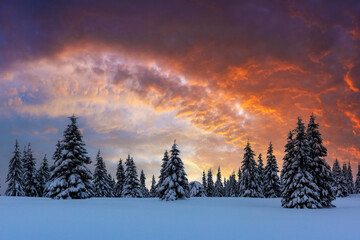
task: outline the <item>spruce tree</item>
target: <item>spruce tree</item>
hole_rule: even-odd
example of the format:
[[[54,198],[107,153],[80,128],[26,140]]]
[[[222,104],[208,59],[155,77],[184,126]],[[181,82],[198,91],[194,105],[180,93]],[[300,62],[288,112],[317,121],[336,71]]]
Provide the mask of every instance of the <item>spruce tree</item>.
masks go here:
[[[344,196],[348,196],[350,195],[350,191],[349,186],[350,185],[348,179],[348,170],[347,165],[348,164],[344,163],[342,169],[343,186],[344,192]]]
[[[157,184],[157,190],[158,192],[159,188],[164,180],[165,178],[165,170],[167,166],[167,164],[169,160],[168,152],[169,151],[165,150],[160,171],[159,180]],[[159,194],[156,195],[159,196]]]
[[[236,183],[236,197],[240,197],[241,195],[241,189],[240,191],[241,183],[242,175],[241,168],[239,168],[238,171],[237,175],[238,177],[238,181]]]
[[[108,173],[108,179],[111,190],[110,198],[111,197],[115,197],[116,191],[115,192],[116,188],[116,182],[114,178],[112,177],[110,173]]]
[[[214,185],[212,173],[211,169],[208,170],[207,181],[207,186],[206,193],[208,197],[214,197],[215,188]]]
[[[39,185],[38,189],[39,191],[39,196],[44,196],[44,190],[48,181],[50,177],[49,165],[48,164],[47,156],[45,155],[39,169],[38,168],[37,174],[37,178]]]
[[[260,185],[263,195],[264,195],[264,191],[265,177],[265,171],[263,162],[262,157],[262,156],[261,152],[258,156],[258,169]]]
[[[220,167],[218,167],[217,179],[215,183],[214,194],[215,197],[223,197],[224,195],[224,187],[222,183]]]
[[[235,172],[233,172],[229,179],[229,186],[230,190],[229,197],[237,197],[238,195],[238,182],[237,184]]]
[[[267,198],[273,198],[280,197],[281,193],[281,185],[280,180],[278,176],[278,172],[279,172],[275,156],[273,154],[273,147],[271,142],[270,142],[267,153],[267,164],[264,170],[264,176],[265,174],[264,181],[264,196]]]
[[[189,183],[190,195],[192,197],[206,197],[205,190],[203,186],[200,182],[196,181],[194,181]]]
[[[168,161],[164,170],[164,179],[159,188],[159,198],[162,200],[171,201],[179,199],[185,199],[189,193],[188,188],[188,182],[184,168],[183,162],[179,156],[180,152],[175,140],[171,150],[171,155]]]
[[[358,165],[358,171],[356,177],[357,175],[354,188],[354,192],[356,193],[360,193],[360,165]]]
[[[352,171],[351,166],[349,161],[347,173],[347,178],[348,186],[349,194],[353,194],[354,192],[354,183]]]
[[[144,173],[142,169],[141,171],[140,178],[140,189],[144,198],[150,197],[149,196],[149,192],[147,188],[146,187],[146,178]]]
[[[69,124],[64,132],[64,138],[61,144],[60,153],[61,151],[61,157],[55,161],[53,170],[51,174],[51,180],[46,188],[46,196],[56,199],[81,199],[93,197],[92,173],[88,169],[86,165],[90,164],[91,160],[87,155],[87,151],[85,148],[85,144],[77,125],[77,119],[73,114],[70,118],[71,123]]]
[[[319,124],[315,122],[315,117],[312,113],[307,129],[307,135],[310,148],[310,156],[311,160],[310,164],[310,171],[314,178],[314,182],[319,188],[320,200],[322,207],[326,208],[329,207],[335,207],[331,202],[335,199],[335,194],[332,187],[333,179],[330,166],[326,161],[325,158],[327,155],[327,150],[325,146],[323,146],[321,134],[319,130]]]
[[[153,174],[152,179],[151,186],[149,196],[150,194],[151,199],[152,198],[156,197],[157,193],[156,184],[155,176]]]
[[[245,151],[242,163],[241,172],[242,170],[242,178],[240,184],[240,195],[243,197],[260,198],[264,197],[261,189],[258,171],[258,168],[254,158],[255,154],[251,148],[249,141],[244,149]]]
[[[205,190],[205,194],[208,195],[206,194],[207,192],[207,182],[206,175],[205,171],[203,171],[202,182],[202,184]]]
[[[341,168],[337,159],[336,159],[333,165],[332,174],[334,179],[333,186],[333,190],[336,197],[343,197],[347,196],[347,192],[345,187],[346,185],[345,179],[342,173]]]
[[[99,149],[96,158],[95,168],[93,176],[94,194],[95,197],[113,197],[113,194],[111,184],[111,177],[109,178],[106,168],[105,163],[100,153]]]
[[[117,183],[116,181],[115,192],[115,196],[118,197],[122,197],[122,193],[124,185],[125,179],[125,172],[124,167],[122,161],[122,159],[120,159],[117,168],[116,177]]]
[[[283,187],[282,202],[282,207],[287,208],[322,208],[319,192],[320,191],[317,185],[315,184],[313,175],[311,173],[311,162],[310,151],[311,151],[305,131],[305,127],[300,117],[299,117],[297,122],[296,135],[295,139],[287,143],[285,147],[286,154],[284,161]]]
[[[24,196],[25,194],[23,184],[23,168],[22,164],[21,155],[19,149],[18,141],[16,141],[13,156],[10,160],[9,165],[9,171],[7,176],[6,181],[8,184],[8,186],[5,193],[6,196]]]
[[[23,174],[24,182],[24,186],[25,196],[32,197],[36,197],[41,196],[40,192],[39,191],[39,183],[37,179],[37,174],[35,166],[36,162],[35,158],[33,156],[31,146],[29,142],[26,152],[23,157],[23,161],[24,175]]]
[[[125,180],[123,189],[122,196],[126,198],[142,198],[143,196],[140,187],[140,182],[138,178],[136,167],[132,157],[131,159],[130,154],[126,160],[125,164],[126,168],[125,173]]]

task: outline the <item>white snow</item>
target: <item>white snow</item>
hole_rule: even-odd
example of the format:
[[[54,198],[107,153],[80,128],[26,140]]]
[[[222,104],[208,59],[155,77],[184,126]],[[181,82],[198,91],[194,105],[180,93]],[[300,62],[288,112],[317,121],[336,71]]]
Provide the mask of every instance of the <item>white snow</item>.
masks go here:
[[[337,207],[333,209],[287,209],[281,208],[280,199],[222,198],[194,198],[169,202],[152,199],[96,198],[81,200],[55,200],[43,198],[8,197],[0,196],[0,239],[37,239],[62,239],[124,239],[129,240],[133,239],[148,240],[175,239],[199,240],[204,239],[237,240],[244,239],[248,240],[255,239],[267,240],[274,239],[280,240],[284,239],[329,240],[333,239],[360,240],[360,195],[353,195],[347,198],[337,199],[334,203]]]

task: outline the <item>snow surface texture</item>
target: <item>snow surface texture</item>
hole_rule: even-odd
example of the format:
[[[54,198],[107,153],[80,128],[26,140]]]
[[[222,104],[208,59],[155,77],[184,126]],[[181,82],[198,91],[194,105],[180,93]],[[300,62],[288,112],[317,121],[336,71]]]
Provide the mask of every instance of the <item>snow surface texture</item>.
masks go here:
[[[269,199],[237,198],[193,198],[171,202],[167,202],[152,198],[144,199],[98,198],[79,200],[55,200],[43,198],[10,197],[0,196],[0,238],[13,240],[22,239],[53,239],[78,239],[110,239],[169,240],[184,239],[191,240],[212,239],[237,240],[244,239],[248,240],[255,239],[267,240],[274,239],[308,240],[313,239],[320,240],[325,239],[360,240],[360,195],[352,195],[348,197],[335,200],[334,204],[338,207],[331,209],[282,209],[279,198]]]

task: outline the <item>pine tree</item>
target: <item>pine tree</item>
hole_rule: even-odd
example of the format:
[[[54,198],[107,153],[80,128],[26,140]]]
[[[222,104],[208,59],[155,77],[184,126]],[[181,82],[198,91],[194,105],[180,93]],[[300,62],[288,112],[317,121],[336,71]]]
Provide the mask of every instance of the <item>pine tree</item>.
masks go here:
[[[124,185],[125,179],[125,172],[124,167],[122,161],[122,159],[120,159],[117,168],[116,177],[117,183],[116,181],[115,192],[115,196],[117,197],[121,197]]]
[[[350,161],[348,166],[347,173],[347,178],[348,186],[349,194],[353,194],[354,192],[354,183],[352,171],[350,163]]]
[[[230,190],[229,197],[237,197],[238,195],[238,184],[237,184],[235,172],[233,172],[229,179],[229,186]]]
[[[215,188],[213,180],[213,178],[211,169],[209,169],[207,177],[207,186],[206,193],[208,197],[214,197]]]
[[[194,181],[189,183],[190,192],[190,196],[193,197],[206,197],[205,190],[203,186],[200,182],[196,181]]]
[[[263,195],[264,195],[264,191],[265,177],[265,171],[263,162],[262,158],[262,154],[260,153],[258,156],[258,169],[260,185]]]
[[[202,184],[205,190],[205,194],[208,195],[206,194],[207,192],[207,182],[206,175],[205,171],[203,171],[202,182]]]
[[[19,149],[18,141],[16,141],[15,146],[14,154],[9,163],[9,171],[6,180],[7,184],[8,182],[8,187],[6,190],[5,195],[8,196],[24,196],[25,194],[23,186],[23,178],[22,180],[23,174],[23,168],[22,164],[21,155]]]
[[[278,172],[279,172],[275,156],[273,154],[273,147],[271,143],[271,141],[267,152],[267,164],[264,170],[264,176],[265,174],[264,181],[264,196],[268,198],[273,198],[280,197],[281,193],[281,185],[280,180],[278,176]]]
[[[141,192],[140,186],[140,182],[138,178],[136,167],[132,157],[131,159],[130,154],[126,160],[125,164],[126,168],[125,173],[125,179],[124,186],[122,194],[123,197],[128,198],[142,198],[143,196]]]
[[[116,191],[115,192],[116,188],[116,182],[114,178],[112,177],[110,173],[108,173],[108,179],[111,190],[111,193],[109,197],[115,197]]]
[[[314,183],[314,179],[310,171],[311,165],[310,148],[305,130],[305,127],[300,117],[299,117],[297,122],[296,135],[295,139],[287,143],[285,147],[286,154],[284,160],[284,167],[283,182],[282,207],[289,208],[321,208],[322,206],[320,202],[319,190],[318,186]]]
[[[150,194],[149,194],[151,198],[152,198],[156,197],[157,193],[156,184],[155,177],[153,174],[152,179],[150,191]]]
[[[348,170],[347,165],[348,164],[344,163],[342,169],[343,186],[344,192],[344,196],[349,196],[350,194],[349,184],[348,177]]]
[[[180,152],[176,143],[175,140],[171,150],[171,155],[167,163],[163,173],[165,178],[159,187],[159,198],[162,200],[171,201],[179,199],[185,199],[189,193],[188,190],[188,182],[184,168],[183,162],[179,156]]]
[[[354,192],[356,193],[360,193],[360,165],[358,165],[358,171],[356,177],[357,175],[356,179],[354,189],[355,187]]]
[[[236,197],[240,197],[241,195],[241,191],[240,186],[241,188],[241,183],[242,175],[241,168],[239,168],[238,171],[237,175],[238,177],[238,181],[236,183]]]
[[[224,187],[222,183],[220,167],[218,167],[217,179],[215,183],[214,196],[217,197],[223,197],[224,195]]]
[[[95,197],[113,197],[113,194],[111,186],[111,177],[109,178],[106,168],[105,163],[101,155],[100,156],[100,151],[99,149],[96,158],[95,168],[93,176],[94,194]]]
[[[345,187],[346,185],[345,179],[342,173],[338,160],[336,159],[333,165],[332,174],[334,179],[333,186],[333,190],[336,197],[343,197],[347,196],[347,192]]]
[[[141,171],[140,178],[140,189],[144,198],[150,197],[149,196],[149,192],[147,188],[146,187],[146,178],[144,173],[142,169]]]
[[[38,189],[39,191],[39,196],[44,196],[44,190],[48,181],[50,177],[49,165],[48,164],[47,156],[45,155],[38,171],[37,172],[37,178],[39,185]]]
[[[35,158],[33,156],[30,143],[29,143],[26,151],[26,155],[24,152],[23,160],[24,176],[23,174],[24,182],[24,186],[25,196],[32,197],[36,197],[41,196],[40,192],[39,191],[39,185],[40,185],[37,179],[36,170],[35,166],[36,162]]]
[[[61,144],[60,153],[61,151],[61,157],[55,161],[50,181],[46,188],[46,196],[55,199],[81,199],[93,197],[92,173],[87,169],[86,165],[91,163],[91,161],[87,154],[82,136],[77,125],[77,119],[74,115],[70,117],[71,124],[69,124],[64,132],[64,138]]]
[[[244,149],[245,151],[242,163],[241,172],[242,170],[242,178],[240,184],[240,195],[243,197],[261,198],[263,197],[262,190],[261,190],[259,177],[257,164],[256,163],[254,159],[255,154],[251,148],[249,141]]]
[[[335,194],[332,187],[333,179],[330,166],[325,160],[325,158],[327,155],[327,149],[323,146],[322,139],[321,135],[319,131],[319,124],[315,122],[315,117],[312,113],[307,129],[307,135],[310,148],[310,156],[311,160],[310,171],[314,178],[314,182],[319,188],[319,192],[321,205],[325,208],[335,206],[331,203],[335,198]]]
[[[169,151],[165,150],[163,160],[162,158],[162,163],[160,171],[159,180],[157,184],[157,188],[156,186],[157,191],[157,193],[159,189],[159,188],[163,182],[165,178],[165,170],[167,166],[167,164],[169,160],[168,152]],[[158,195],[156,196],[159,196],[159,193],[156,194]]]

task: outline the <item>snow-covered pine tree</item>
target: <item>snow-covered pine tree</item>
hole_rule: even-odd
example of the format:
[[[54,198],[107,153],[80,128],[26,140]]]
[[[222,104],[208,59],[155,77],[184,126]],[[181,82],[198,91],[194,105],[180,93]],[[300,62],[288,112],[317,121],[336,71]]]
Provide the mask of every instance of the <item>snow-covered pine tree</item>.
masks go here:
[[[264,170],[264,176],[265,174],[264,181],[264,196],[267,198],[273,198],[280,197],[281,193],[281,185],[278,173],[279,172],[275,156],[273,154],[273,147],[271,142],[270,142],[267,153],[267,164]]]
[[[116,177],[117,183],[116,181],[115,192],[115,196],[118,197],[122,197],[122,193],[124,185],[125,179],[125,172],[124,167],[122,161],[122,159],[120,159],[117,168]]]
[[[343,184],[343,188],[345,192],[344,193],[345,196],[349,196],[350,194],[349,184],[348,177],[348,170],[347,165],[348,164],[344,163],[342,169],[342,174],[344,183]]]
[[[70,117],[71,124],[68,124],[64,134],[64,138],[61,144],[60,150],[61,156],[56,160],[55,158],[54,168],[51,174],[51,178],[49,183],[46,187],[46,196],[55,199],[81,199],[93,197],[92,173],[88,169],[86,165],[91,163],[91,161],[87,154],[82,136],[77,125],[77,119],[74,115]]]
[[[164,170],[164,179],[159,188],[159,198],[162,200],[171,201],[179,199],[186,199],[188,192],[188,182],[184,168],[183,162],[179,156],[180,152],[175,140],[171,150],[171,155],[168,161]]]
[[[354,192],[354,183],[352,171],[351,166],[349,161],[347,173],[347,179],[349,194],[353,194]]]
[[[265,171],[261,153],[259,153],[258,158],[258,169],[260,185],[263,195],[265,195],[264,192],[265,176]]]
[[[50,175],[49,167],[47,158],[46,153],[45,155],[39,169],[38,168],[37,174],[37,178],[39,185],[38,189],[39,193],[39,196],[44,196],[44,190],[49,179]]]
[[[168,152],[169,151],[165,150],[160,171],[159,180],[157,184],[157,188],[156,186],[157,191],[158,192],[159,188],[164,180],[165,179],[165,175],[164,174],[167,164],[169,160]],[[159,197],[159,193],[158,193],[157,193],[157,197]]]
[[[149,196],[149,192],[147,188],[146,187],[146,178],[144,173],[142,169],[141,171],[140,178],[140,189],[144,198],[148,198]]]
[[[284,160],[283,188],[282,201],[282,207],[287,208],[322,208],[318,186],[314,183],[314,179],[310,171],[311,165],[310,148],[305,130],[305,127],[300,117],[299,117],[297,122],[296,135],[295,139],[287,143],[285,147],[286,154]]]
[[[357,175],[356,179],[354,189],[355,187],[354,192],[356,193],[360,193],[360,165],[358,165],[358,171],[356,177]]]
[[[94,194],[95,197],[112,197],[113,195],[112,189],[111,186],[111,178],[109,178],[106,168],[105,163],[101,155],[100,151],[99,149],[96,158],[95,168],[93,176]]]
[[[294,132],[292,131],[290,131],[287,138],[287,143],[285,146],[285,153],[286,153],[283,159],[283,166],[280,175],[280,179],[282,187],[282,191],[283,191],[284,185],[284,180],[283,178],[285,171],[289,171],[293,159],[294,141]]]
[[[307,135],[310,148],[311,165],[310,169],[312,176],[313,174],[315,184],[319,187],[320,201],[323,208],[331,207],[335,206],[331,203],[335,198],[335,194],[332,187],[333,179],[330,166],[326,161],[325,158],[327,155],[327,150],[325,146],[323,146],[321,134],[319,130],[319,124],[315,122],[315,117],[312,113],[307,128]]]
[[[141,192],[140,186],[140,182],[138,178],[136,167],[132,157],[131,158],[129,154],[126,160],[125,164],[126,168],[125,173],[125,180],[123,189],[122,196],[126,198],[142,198],[143,196]]]
[[[6,196],[24,196],[25,194],[23,186],[23,168],[22,164],[21,155],[19,149],[18,141],[16,141],[15,146],[15,148],[13,154],[14,154],[9,163],[9,171],[7,176],[6,181],[8,184],[8,186],[5,193]]]
[[[155,176],[153,174],[152,179],[151,186],[149,196],[150,194],[151,199],[152,198],[156,197],[157,193],[156,184]]]
[[[347,196],[347,192],[345,187],[346,183],[344,177],[342,173],[341,168],[337,159],[336,159],[333,165],[332,174],[334,179],[333,186],[333,190],[335,194],[336,197],[343,197]]]
[[[229,197],[237,197],[238,195],[238,182],[237,184],[235,172],[233,172],[229,179],[229,184],[230,192]]]
[[[112,177],[110,173],[108,173],[108,179],[111,190],[110,198],[111,197],[115,197],[116,190],[115,192],[116,185],[116,182],[114,178]]]
[[[225,178],[224,179],[224,197],[229,197],[230,195],[230,187],[229,180]]]
[[[213,180],[212,170],[210,169],[208,170],[207,181],[207,187],[206,191],[207,197],[214,197],[214,193],[215,189]]]
[[[24,186],[25,196],[32,197],[36,197],[40,196],[39,189],[39,183],[37,179],[37,174],[35,166],[36,162],[35,158],[33,156],[31,148],[31,144],[29,142],[26,152],[23,157],[23,161],[24,175],[23,174],[24,182]]]
[[[215,183],[214,193],[214,197],[223,197],[224,195],[224,187],[222,183],[220,167],[218,167],[217,179]]]
[[[258,168],[254,158],[255,155],[253,151],[249,142],[247,142],[247,144],[245,148],[244,149],[245,151],[242,163],[241,172],[242,170],[242,178],[240,184],[240,195],[243,197],[260,198],[264,197],[261,190],[259,176],[258,172]]]
[[[204,186],[206,196],[208,195],[206,194],[207,192],[207,182],[206,175],[205,171],[203,171],[202,182],[203,188]]]
[[[241,191],[240,186],[241,188],[241,183],[242,175],[241,168],[238,169],[237,177],[238,175],[238,179],[236,183],[236,197],[240,197],[241,195]]]
[[[205,190],[203,186],[200,182],[196,181],[194,181],[189,183],[190,195],[192,197],[206,197]]]

